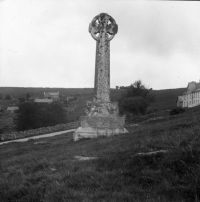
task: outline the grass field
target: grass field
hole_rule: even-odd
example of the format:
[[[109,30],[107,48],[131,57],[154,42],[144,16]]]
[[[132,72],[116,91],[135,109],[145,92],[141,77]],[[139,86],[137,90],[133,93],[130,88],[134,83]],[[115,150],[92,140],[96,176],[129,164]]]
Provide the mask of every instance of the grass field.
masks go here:
[[[199,201],[200,195],[200,109],[196,108],[175,116],[166,116],[161,119],[147,121],[136,126],[129,126],[129,134],[97,139],[83,140],[74,143],[72,139],[72,134],[63,135],[45,139],[23,143],[16,143],[0,146],[0,201],[3,202],[11,201],[16,202],[40,202],[38,201],[50,202],[83,201],[87,202],[92,201],[128,201],[147,202]],[[137,155],[137,153],[155,151],[166,150],[166,153],[160,153],[153,155]],[[79,156],[98,157],[95,160],[79,161],[74,157]]]
[[[185,88],[179,88],[175,89],[171,89],[159,90],[154,90],[153,93],[155,97],[155,101],[151,104],[151,107],[158,110],[169,109],[175,108],[176,106],[177,98],[178,96],[183,94],[186,90]]]

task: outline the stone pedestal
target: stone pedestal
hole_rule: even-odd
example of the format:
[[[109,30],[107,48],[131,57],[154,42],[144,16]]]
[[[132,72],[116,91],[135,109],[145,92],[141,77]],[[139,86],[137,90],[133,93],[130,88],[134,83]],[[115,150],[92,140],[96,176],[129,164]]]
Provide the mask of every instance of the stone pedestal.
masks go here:
[[[121,134],[129,132],[124,128],[125,118],[126,117],[121,117],[114,115],[95,115],[93,116],[87,116],[81,117],[81,125],[75,132],[73,138],[75,141],[79,140],[83,138],[95,138],[101,136],[109,136]]]
[[[118,113],[118,107],[117,103],[103,102],[99,102],[95,100],[96,101],[90,102],[89,101],[87,105],[86,112],[87,116],[84,116],[80,117],[81,125],[75,132],[73,136],[74,141],[81,140],[79,139],[86,138],[95,138],[101,136],[108,136],[122,134],[129,132],[124,128],[125,122],[125,117],[123,116],[119,116]]]

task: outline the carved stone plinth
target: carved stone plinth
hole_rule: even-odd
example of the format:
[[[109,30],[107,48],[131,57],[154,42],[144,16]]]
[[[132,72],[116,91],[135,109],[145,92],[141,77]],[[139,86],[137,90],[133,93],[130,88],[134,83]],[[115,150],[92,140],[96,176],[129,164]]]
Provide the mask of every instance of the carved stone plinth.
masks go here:
[[[90,116],[92,117],[87,116],[81,117],[81,127],[78,128],[74,134],[74,139],[75,141],[79,140],[83,138],[95,138],[101,136],[109,136],[121,134],[129,132],[124,128],[125,117],[114,116],[110,115],[111,116]]]
[[[95,96],[93,102],[88,103],[86,111],[87,116],[81,118],[81,126],[75,132],[73,137],[75,141],[76,141],[82,138],[94,138],[100,136],[107,136],[119,134],[129,132],[124,128],[125,118],[118,115],[118,107],[117,103],[111,103],[110,100],[110,42],[118,31],[118,27],[115,21],[112,17],[105,13],[101,13],[95,17],[92,21],[89,26],[89,31],[92,36],[96,41],[96,52],[95,75],[95,82],[94,86],[95,92]]]

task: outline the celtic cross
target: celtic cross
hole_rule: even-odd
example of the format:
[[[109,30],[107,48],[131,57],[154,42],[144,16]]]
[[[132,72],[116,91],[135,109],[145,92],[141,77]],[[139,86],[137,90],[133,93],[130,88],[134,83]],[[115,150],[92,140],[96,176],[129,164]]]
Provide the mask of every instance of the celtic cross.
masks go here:
[[[89,31],[91,35],[96,41],[96,52],[95,73],[95,85],[94,83],[96,98],[98,102],[110,102],[110,42],[118,31],[118,27],[114,19],[109,15],[105,13],[102,13],[96,16],[95,16],[89,26]]]
[[[82,116],[80,122],[81,126],[75,130],[73,137],[74,141],[79,140],[83,138],[95,138],[101,136],[108,136],[126,133],[128,132],[124,127],[125,121],[125,117],[118,114],[118,107],[117,103],[111,102],[110,97],[110,42],[118,31],[118,27],[114,19],[109,15],[105,13],[101,13],[95,17],[92,21],[89,26],[89,31],[96,42],[96,52],[95,75],[95,99],[92,101],[87,103],[86,116]]]

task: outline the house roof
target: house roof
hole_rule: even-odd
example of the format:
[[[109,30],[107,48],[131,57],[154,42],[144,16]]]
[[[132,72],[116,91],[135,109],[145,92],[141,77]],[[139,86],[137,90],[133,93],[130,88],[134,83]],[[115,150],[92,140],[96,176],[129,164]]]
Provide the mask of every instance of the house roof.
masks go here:
[[[44,96],[57,96],[58,98],[59,94],[59,90],[58,92],[44,92]]]
[[[20,108],[17,106],[9,106],[8,105],[7,110],[12,110],[10,111],[14,110],[18,110]]]
[[[182,94],[188,94],[199,91],[200,89],[200,82],[196,83],[198,82],[193,81],[191,82],[189,82],[187,87],[187,91]],[[194,85],[194,88],[192,89],[189,88],[190,85]]]
[[[52,103],[54,101],[52,99],[44,98],[37,98],[33,101],[39,103]]]
[[[198,83],[196,83],[196,89],[200,89],[200,82]]]

